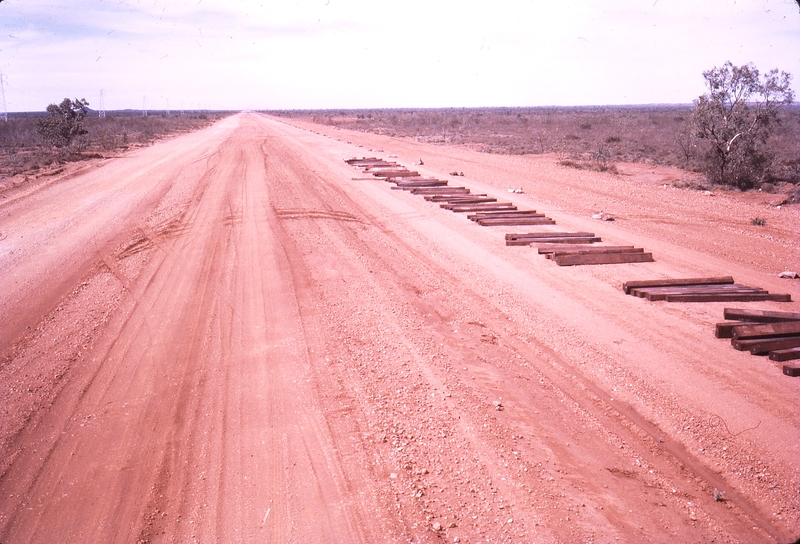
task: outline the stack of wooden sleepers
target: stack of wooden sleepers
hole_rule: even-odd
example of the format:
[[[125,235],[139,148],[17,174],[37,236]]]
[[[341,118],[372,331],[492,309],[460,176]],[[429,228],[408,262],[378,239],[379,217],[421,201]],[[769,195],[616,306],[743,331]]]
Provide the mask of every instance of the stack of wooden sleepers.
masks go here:
[[[374,157],[365,157],[360,159],[349,159],[344,161],[351,165],[362,169],[373,176],[385,179],[392,178],[405,178],[418,177],[420,173],[411,171],[395,162],[390,162]]]
[[[773,294],[761,288],[736,284],[731,276],[719,277],[630,281],[623,284],[623,290],[627,294],[653,301],[680,302],[720,302],[769,301],[790,302],[792,297],[788,294]]]
[[[730,338],[733,348],[742,351],[749,351],[754,355],[768,355],[771,360],[781,362],[800,360],[800,313],[781,312],[743,309],[725,308],[723,316],[726,321],[716,324],[716,338]],[[800,376],[800,363],[789,362],[783,365],[783,373],[790,376]]]
[[[414,194],[423,196],[426,200],[437,203],[443,208],[458,213],[467,213],[469,219],[482,226],[537,225],[552,225],[556,222],[535,210],[520,210],[510,202],[499,202],[496,198],[486,194],[472,194],[470,190],[464,187],[451,187],[446,180],[421,177],[418,172],[410,171],[395,162],[388,162],[378,158],[347,159],[345,162],[361,169],[375,177],[396,184],[393,189],[406,190]]]
[[[500,202],[495,197],[485,194],[474,194],[466,187],[450,187],[447,181],[434,178],[425,178],[399,164],[374,157],[348,159],[344,161],[371,174],[374,178],[353,178],[358,179],[381,179],[396,184],[393,189],[409,191],[456,213],[466,213],[469,219],[482,226],[513,226],[554,225],[555,221],[534,210],[519,210],[512,202]],[[537,245],[538,251],[561,266],[645,262],[653,261],[652,254],[631,246],[591,246],[602,240],[593,233],[577,232],[553,232],[545,233],[506,234],[506,245]]]
[[[522,233],[506,234],[506,245],[535,245],[539,253],[561,266],[583,265],[590,264],[612,264],[642,262],[653,262],[652,254],[644,252],[643,248],[636,248],[632,246],[596,246],[591,244],[600,242],[601,238],[590,232],[540,232],[536,233]]]
[[[602,240],[593,233],[585,232],[538,232],[536,233],[510,233],[505,235],[506,245],[511,246],[533,245],[535,244],[539,247],[555,247],[567,245],[571,246],[577,244],[586,245],[601,241]]]

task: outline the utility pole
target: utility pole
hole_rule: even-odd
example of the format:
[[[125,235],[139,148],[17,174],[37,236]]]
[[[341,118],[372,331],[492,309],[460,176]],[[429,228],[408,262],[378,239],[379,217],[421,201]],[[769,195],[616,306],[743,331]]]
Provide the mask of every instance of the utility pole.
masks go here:
[[[143,105],[142,116],[145,117],[147,116],[146,100],[146,96],[143,96]]]
[[[6,122],[8,121],[8,116],[5,97],[4,88],[4,81],[5,75],[2,73],[0,73],[0,95],[2,98],[2,111],[0,111],[0,119]]]
[[[104,101],[105,92],[102,88],[100,91],[99,112],[99,118],[105,118],[106,116]]]

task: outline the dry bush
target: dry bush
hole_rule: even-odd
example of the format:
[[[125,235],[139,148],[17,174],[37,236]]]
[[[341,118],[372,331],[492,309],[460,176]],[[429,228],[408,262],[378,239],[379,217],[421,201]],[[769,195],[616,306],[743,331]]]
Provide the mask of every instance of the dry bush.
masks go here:
[[[556,153],[560,159],[592,167],[592,154],[607,153],[604,164],[613,166],[613,162],[634,162],[680,167],[692,171],[701,171],[702,161],[686,128],[692,112],[693,105],[502,108],[425,109],[336,110],[324,111],[293,110],[269,112],[273,115],[311,119],[344,128],[392,136],[404,136],[431,143],[467,145],[488,153],[515,154],[533,154]],[[780,113],[781,123],[775,131],[771,144],[777,161],[770,174],[778,180],[800,183],[800,107],[788,107]]]
[[[711,187],[707,181],[703,180],[693,179],[690,177],[684,177],[680,179],[673,182],[672,185],[673,187],[680,188],[696,190],[709,190]]]
[[[93,112],[82,121],[87,133],[76,137],[68,148],[60,150],[45,144],[36,131],[36,121],[44,117],[46,113],[10,113],[7,122],[0,122],[0,178],[22,174],[35,173],[42,169],[67,162],[99,157],[104,153],[125,149],[134,144],[145,145],[166,135],[199,129],[229,114],[225,112],[211,112],[167,115],[163,112],[144,116],[137,112],[108,112],[104,119]]]

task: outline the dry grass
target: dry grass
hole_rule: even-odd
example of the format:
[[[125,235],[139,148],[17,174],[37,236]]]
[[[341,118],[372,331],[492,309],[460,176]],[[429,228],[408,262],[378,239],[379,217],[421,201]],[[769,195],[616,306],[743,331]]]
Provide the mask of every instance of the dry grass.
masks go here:
[[[277,111],[272,115],[307,118],[322,124],[392,136],[404,136],[431,143],[467,145],[488,153],[513,154],[534,154],[557,153],[563,165],[613,172],[613,162],[634,162],[674,166],[697,171],[701,168],[697,149],[681,136],[693,109],[690,105],[579,107],[436,109]],[[800,107],[793,107],[782,112],[782,123],[777,129],[771,145],[778,159],[772,181],[800,182]]]
[[[47,114],[41,113],[8,114],[8,122],[0,122],[0,179],[22,174],[30,174],[45,170],[57,170],[60,164],[94,158],[119,150],[124,150],[134,145],[146,145],[157,139],[170,134],[192,131],[203,127],[228,114],[219,112],[178,115],[152,114],[145,117],[138,112],[108,113],[105,118],[99,118],[95,112],[83,121],[88,134],[78,137],[69,149],[57,149],[43,145],[35,129],[36,120]]]

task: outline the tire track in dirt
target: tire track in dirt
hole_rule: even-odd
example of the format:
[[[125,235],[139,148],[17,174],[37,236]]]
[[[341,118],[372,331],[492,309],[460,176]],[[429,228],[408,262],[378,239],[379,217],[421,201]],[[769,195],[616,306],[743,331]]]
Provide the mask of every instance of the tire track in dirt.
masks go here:
[[[163,147],[141,149],[127,156],[92,169],[79,176],[69,176],[22,199],[0,202],[0,230],[7,238],[0,247],[0,283],[0,353],[5,352],[23,332],[28,324],[34,323],[54,307],[53,300],[59,300],[94,269],[98,253],[105,256],[125,241],[133,225],[142,224],[153,208],[182,177],[198,176],[204,165],[209,142],[199,135],[190,136],[164,143]],[[179,164],[174,155],[189,152],[204,156],[193,164]],[[216,134],[230,129],[232,120],[215,126],[210,132]]]
[[[647,443],[652,444],[652,440],[657,439],[655,436],[649,437],[641,433],[642,429],[652,434],[658,434],[662,437],[667,436],[666,433],[660,433],[648,422],[637,416],[635,412],[623,402],[617,401],[613,410],[622,409],[636,423],[638,423],[641,430],[636,432],[633,433],[642,435],[634,440],[642,445],[639,447],[645,451],[652,448]],[[684,450],[677,442],[674,448],[672,443],[667,443],[668,448],[673,450],[672,455],[675,455],[680,463],[693,467],[708,480],[713,487],[713,484],[721,485],[723,482],[713,473],[707,470],[695,460],[693,456]],[[775,532],[775,529],[770,521],[766,520],[759,512],[748,506],[747,500],[740,496],[737,498],[742,499],[740,503],[736,501],[733,502],[741,505],[744,510],[749,514],[744,517],[743,525],[739,527],[749,531],[750,527],[746,518],[752,516],[752,519],[758,520],[761,530],[768,534],[781,535],[780,531]],[[705,495],[710,496],[713,489],[709,487],[709,483],[705,483],[696,488],[692,488],[692,493],[700,493],[697,501],[689,501],[689,505],[695,504],[694,510],[697,510],[697,506],[698,501],[706,504],[702,508],[707,511],[712,516],[720,514],[711,514],[716,506],[711,507],[714,503],[704,498],[699,498]],[[670,470],[679,481],[684,477],[680,474],[685,474],[682,467],[673,461],[667,463],[667,466],[673,465]],[[665,447],[663,442],[659,444],[659,449],[663,452]],[[607,394],[602,394],[607,400],[611,397]],[[419,283],[419,278],[415,278],[412,281]],[[730,508],[732,503],[730,502],[725,505]],[[443,281],[444,285],[451,284],[447,281]],[[382,244],[374,244],[375,248]],[[685,492],[680,495],[685,497]],[[519,322],[515,326],[520,327]],[[566,367],[572,367],[568,363]],[[702,483],[699,479],[696,483]],[[463,296],[460,292],[458,296]],[[569,375],[574,375],[571,371]],[[680,485],[676,486],[680,489]],[[731,488],[728,484],[727,488]],[[736,495],[735,491],[732,495]],[[694,520],[695,513],[692,518]],[[662,452],[661,457],[664,457]],[[667,458],[671,457],[668,454]],[[396,217],[400,217],[398,214]],[[562,359],[562,363],[565,361]],[[615,426],[619,426],[617,423]]]
[[[158,202],[149,203],[148,219],[120,225],[118,250],[104,244],[91,255],[111,265],[88,278],[87,291],[100,279],[111,287],[88,298],[75,298],[74,311],[106,308],[55,389],[32,393],[41,409],[8,444],[16,451],[0,481],[0,538],[4,541],[295,541],[299,542],[450,541],[730,541],[773,541],[780,532],[755,509],[743,512],[739,499],[715,504],[702,463],[681,450],[685,439],[667,434],[663,443],[628,393],[610,397],[597,367],[582,367],[584,357],[616,358],[574,324],[580,317],[605,315],[581,291],[599,280],[574,273],[558,280],[537,261],[495,248],[491,234],[372,182],[352,183],[352,170],[338,161],[350,148],[251,114],[237,116],[173,162],[173,175]],[[57,317],[41,329],[65,328],[61,338],[76,339],[86,327]],[[673,328],[657,339],[668,344],[679,336],[678,318],[666,316],[659,323]],[[18,346],[47,354],[49,347],[34,334]],[[34,357],[12,351],[1,372]],[[617,329],[643,335],[624,320],[611,319]],[[557,307],[581,312],[574,320],[564,319]],[[43,357],[39,373],[57,369]],[[24,398],[6,389],[6,398]],[[755,518],[765,531],[751,528]]]
[[[343,496],[341,462],[317,413],[292,285],[269,225],[261,150],[256,141],[242,134],[222,144],[218,163],[202,180],[182,221],[182,236],[147,234],[157,248],[132,290],[128,306],[93,353],[99,361],[93,378],[63,396],[54,425],[57,431],[48,456],[37,463],[14,464],[5,481],[6,490],[14,488],[16,496],[38,497],[36,509],[16,507],[11,515],[4,509],[4,540],[48,541],[55,537],[88,541],[170,541],[272,538],[281,541],[375,541],[374,529]],[[54,494],[66,486],[81,493]]]
[[[378,254],[379,249],[373,249],[382,245],[380,243],[367,244],[351,233],[348,236],[352,244],[359,248],[353,253],[353,248],[343,249],[341,243],[337,243],[327,246],[325,250],[325,259],[332,258],[332,255],[338,255],[341,252],[341,256],[331,260],[335,262],[357,262],[358,261],[366,261],[370,269],[380,270],[392,270],[392,273],[384,276],[385,283],[381,285],[382,290],[398,292],[398,291],[414,292],[415,296],[418,299],[418,294],[420,293],[419,286],[423,278],[431,275],[431,271],[436,270],[436,275],[443,285],[459,285],[463,290],[470,291],[469,285],[465,285],[455,278],[444,272],[432,261],[424,259],[426,270],[424,274],[420,272],[414,274],[387,260],[385,252],[381,246],[380,251],[383,251],[383,255]],[[350,213],[358,217],[369,217],[369,212],[360,208],[347,197],[335,194],[335,191],[326,189],[325,198],[322,198],[321,202],[305,202],[308,209],[319,209],[326,206],[330,207],[334,201],[346,210],[359,210],[356,212],[339,211],[338,214]],[[422,316],[436,315],[444,311],[445,314],[458,315],[458,311],[452,310],[451,313],[444,310],[448,306],[447,298],[431,297],[436,299],[437,303],[423,304],[418,300],[413,303],[418,307],[417,310]],[[643,437],[636,434],[641,434],[640,431],[628,431],[624,433],[625,439],[630,444],[632,443],[636,454],[636,450],[639,450],[638,457],[642,457],[642,453],[654,449],[648,437]],[[428,323],[428,328],[441,330],[442,343],[446,344],[453,341],[446,338],[452,337],[452,333],[446,332],[447,324],[450,320],[446,316],[439,320],[433,320]],[[415,259],[420,257],[415,248],[407,247],[397,237],[392,237],[386,229],[380,234],[392,240],[392,244],[404,249],[397,250],[398,254],[415,254]],[[619,421],[619,411],[625,411],[625,408],[620,408],[618,404],[613,408],[618,411],[616,416],[610,418],[600,418],[605,420],[604,426],[607,428],[615,428],[619,432],[621,422]],[[314,236],[298,230],[292,237],[298,240],[302,240],[301,244],[304,247],[314,246],[315,239]],[[584,409],[588,406],[579,399],[586,394],[585,389],[587,389],[584,383],[584,393],[576,392],[574,384],[566,389],[563,389],[565,382],[563,378],[560,380],[562,391],[572,392],[567,394],[577,398],[578,404],[584,406]],[[486,306],[478,293],[473,293],[471,296],[461,290],[458,296],[470,299],[474,307]],[[660,462],[662,470],[664,469],[672,473],[671,479],[676,479],[682,471],[674,466],[676,463]],[[367,283],[368,280],[363,280],[358,276],[363,275],[363,271],[349,270],[348,273],[341,272],[342,277],[354,277],[357,284]],[[448,379],[432,378],[432,369],[426,369],[426,374],[428,375],[427,385],[429,391],[432,383],[441,384],[442,382],[447,383]],[[456,418],[461,418],[463,414],[453,416],[451,420],[439,423],[437,427],[461,427]],[[588,413],[594,413],[598,409],[590,404],[603,404],[603,401],[594,396],[595,400],[590,403]],[[296,257],[300,265],[310,250],[302,252]],[[464,353],[462,356],[466,360],[475,355],[471,352]],[[618,514],[621,520],[628,514],[621,509]],[[353,314],[359,313],[360,307],[350,307]],[[629,535],[629,538],[640,538],[642,534],[633,533]],[[485,393],[481,395],[484,406],[488,404]],[[739,529],[743,531],[749,530],[749,526],[739,525]],[[558,449],[553,440],[548,446],[553,449]],[[560,457],[567,457],[567,451],[558,452]],[[375,226],[374,220],[365,220],[365,223]],[[500,382],[508,378],[500,378],[503,373],[498,374],[497,381]],[[314,225],[304,224],[307,229],[313,230]],[[729,523],[737,523],[734,516],[728,520]],[[458,464],[457,460],[451,459],[449,464]],[[573,464],[578,467],[581,464],[576,459]],[[321,268],[325,267],[323,262],[316,263]],[[394,288],[386,288],[390,282],[394,285]],[[417,402],[425,404],[425,402],[417,397]],[[663,492],[666,484],[659,485]],[[594,444],[593,448],[603,448],[597,444]],[[545,374],[550,374],[551,382],[553,377],[552,371]],[[429,292],[435,292],[435,287],[430,288]],[[418,269],[418,264],[409,266],[409,268],[414,268],[415,265]],[[403,335],[399,330],[395,331],[398,335]],[[358,400],[351,399],[351,402],[358,403]],[[604,396],[604,400],[608,400],[608,394]],[[695,493],[699,491],[694,488],[691,491]],[[308,214],[309,216],[321,214],[315,212],[315,214]],[[608,405],[602,411],[608,411]],[[452,368],[445,369],[452,373]],[[403,281],[405,285],[396,282]],[[485,462],[486,456],[481,457]],[[329,351],[336,348],[329,347]],[[667,497],[668,492],[662,494]],[[369,389],[369,386],[364,386],[365,389]],[[659,448],[663,452],[663,446]],[[408,266],[408,262],[403,263]],[[387,339],[387,343],[392,343]],[[530,353],[530,349],[525,350]],[[596,413],[593,417],[598,417]]]

